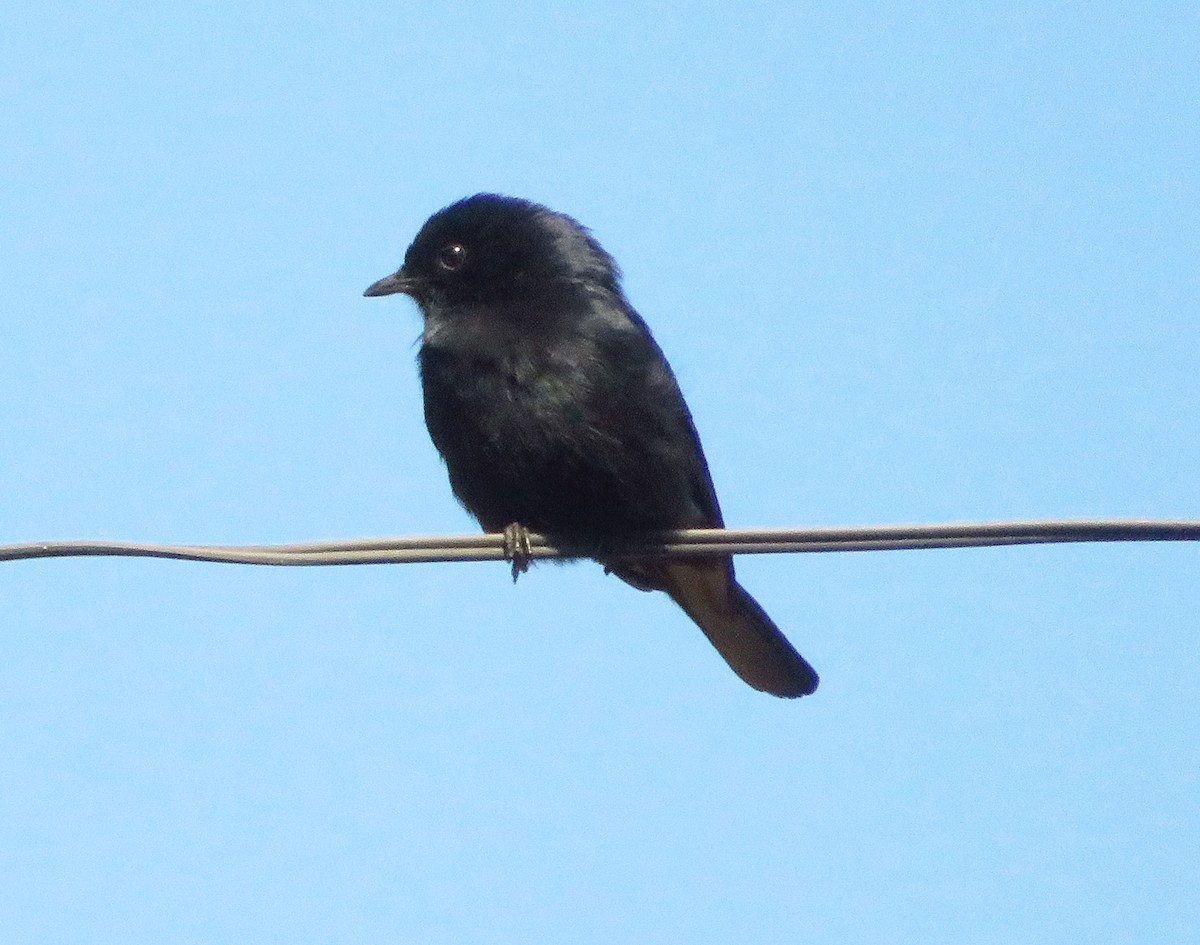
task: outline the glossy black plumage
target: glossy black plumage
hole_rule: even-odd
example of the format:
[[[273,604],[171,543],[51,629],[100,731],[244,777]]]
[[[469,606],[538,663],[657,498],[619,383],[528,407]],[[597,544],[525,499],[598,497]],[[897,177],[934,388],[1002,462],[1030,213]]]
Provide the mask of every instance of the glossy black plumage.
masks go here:
[[[409,247],[401,270],[367,288],[366,296],[405,293],[417,301],[425,321],[419,360],[428,430],[446,464],[454,494],[489,532],[515,524],[572,544],[597,548],[628,535],[654,530],[724,525],[697,433],[673,373],[643,320],[624,298],[616,263],[575,220],[524,200],[481,193],[445,208],[429,218]],[[609,570],[640,590],[664,590],[689,614],[735,671],[751,686],[786,698],[814,691],[819,679],[753,599],[736,582],[730,556],[716,558],[609,562]]]

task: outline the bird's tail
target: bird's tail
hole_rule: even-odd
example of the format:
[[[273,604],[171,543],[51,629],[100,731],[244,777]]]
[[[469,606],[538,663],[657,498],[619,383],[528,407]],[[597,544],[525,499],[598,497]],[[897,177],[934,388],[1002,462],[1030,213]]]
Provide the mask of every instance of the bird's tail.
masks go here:
[[[762,608],[737,582],[729,558],[645,561],[634,567],[616,565],[610,570],[640,589],[663,589],[695,622],[737,675],[753,688],[781,697],[793,698],[813,693],[819,684],[819,676],[795,649]]]

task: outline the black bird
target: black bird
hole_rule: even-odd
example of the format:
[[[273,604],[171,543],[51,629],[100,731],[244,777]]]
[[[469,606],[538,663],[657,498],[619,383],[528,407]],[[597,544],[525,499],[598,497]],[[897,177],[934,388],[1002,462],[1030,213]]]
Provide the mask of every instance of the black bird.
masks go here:
[[[813,693],[819,678],[752,597],[736,581],[730,555],[680,559],[604,560],[603,549],[646,531],[723,527],[722,515],[693,421],[672,371],[645,323],[623,295],[618,266],[586,229],[570,217],[527,200],[483,193],[462,200],[434,214],[419,231],[397,272],[369,286],[364,296],[404,293],[417,301],[425,321],[419,360],[428,430],[447,467],[453,493],[486,530],[518,535],[526,528],[570,546],[592,548],[605,568],[639,590],[664,590],[696,623],[736,673],[752,687],[785,698]]]

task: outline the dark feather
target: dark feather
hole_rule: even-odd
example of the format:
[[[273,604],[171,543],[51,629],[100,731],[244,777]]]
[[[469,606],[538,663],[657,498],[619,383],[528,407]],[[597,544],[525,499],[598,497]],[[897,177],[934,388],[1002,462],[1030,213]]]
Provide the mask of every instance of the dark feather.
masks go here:
[[[426,320],[419,360],[428,429],[446,464],[454,494],[489,532],[515,523],[576,547],[594,548],[599,561],[616,542],[648,531],[724,525],[695,426],[672,371],[646,325],[624,297],[617,266],[586,229],[571,218],[526,201],[480,193],[431,216],[407,251],[402,269],[366,290],[372,295],[402,292],[416,299]],[[756,602],[737,583],[729,555],[702,559],[609,561],[606,568],[638,589],[666,591],[696,623],[739,676],[753,687],[787,698],[812,693],[818,678]]]

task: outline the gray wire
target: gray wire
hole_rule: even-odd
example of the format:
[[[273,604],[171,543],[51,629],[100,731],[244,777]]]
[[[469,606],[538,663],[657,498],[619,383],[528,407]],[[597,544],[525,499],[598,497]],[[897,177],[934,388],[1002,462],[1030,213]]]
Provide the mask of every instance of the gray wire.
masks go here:
[[[1200,541],[1200,521],[1174,520],[1079,520],[1071,521],[1025,521],[947,524],[758,529],[699,529],[653,534],[603,550],[606,561],[627,557],[679,557],[724,554],[809,553],[956,548],[1054,543],[1175,541]],[[398,537],[266,546],[168,545],[102,541],[51,541],[0,546],[0,561],[55,557],[103,556],[148,557],[223,563],[281,566],[312,566],[508,560],[503,535],[496,533],[468,535]],[[540,535],[531,535],[530,559],[563,559],[593,555],[597,549],[557,547]]]

